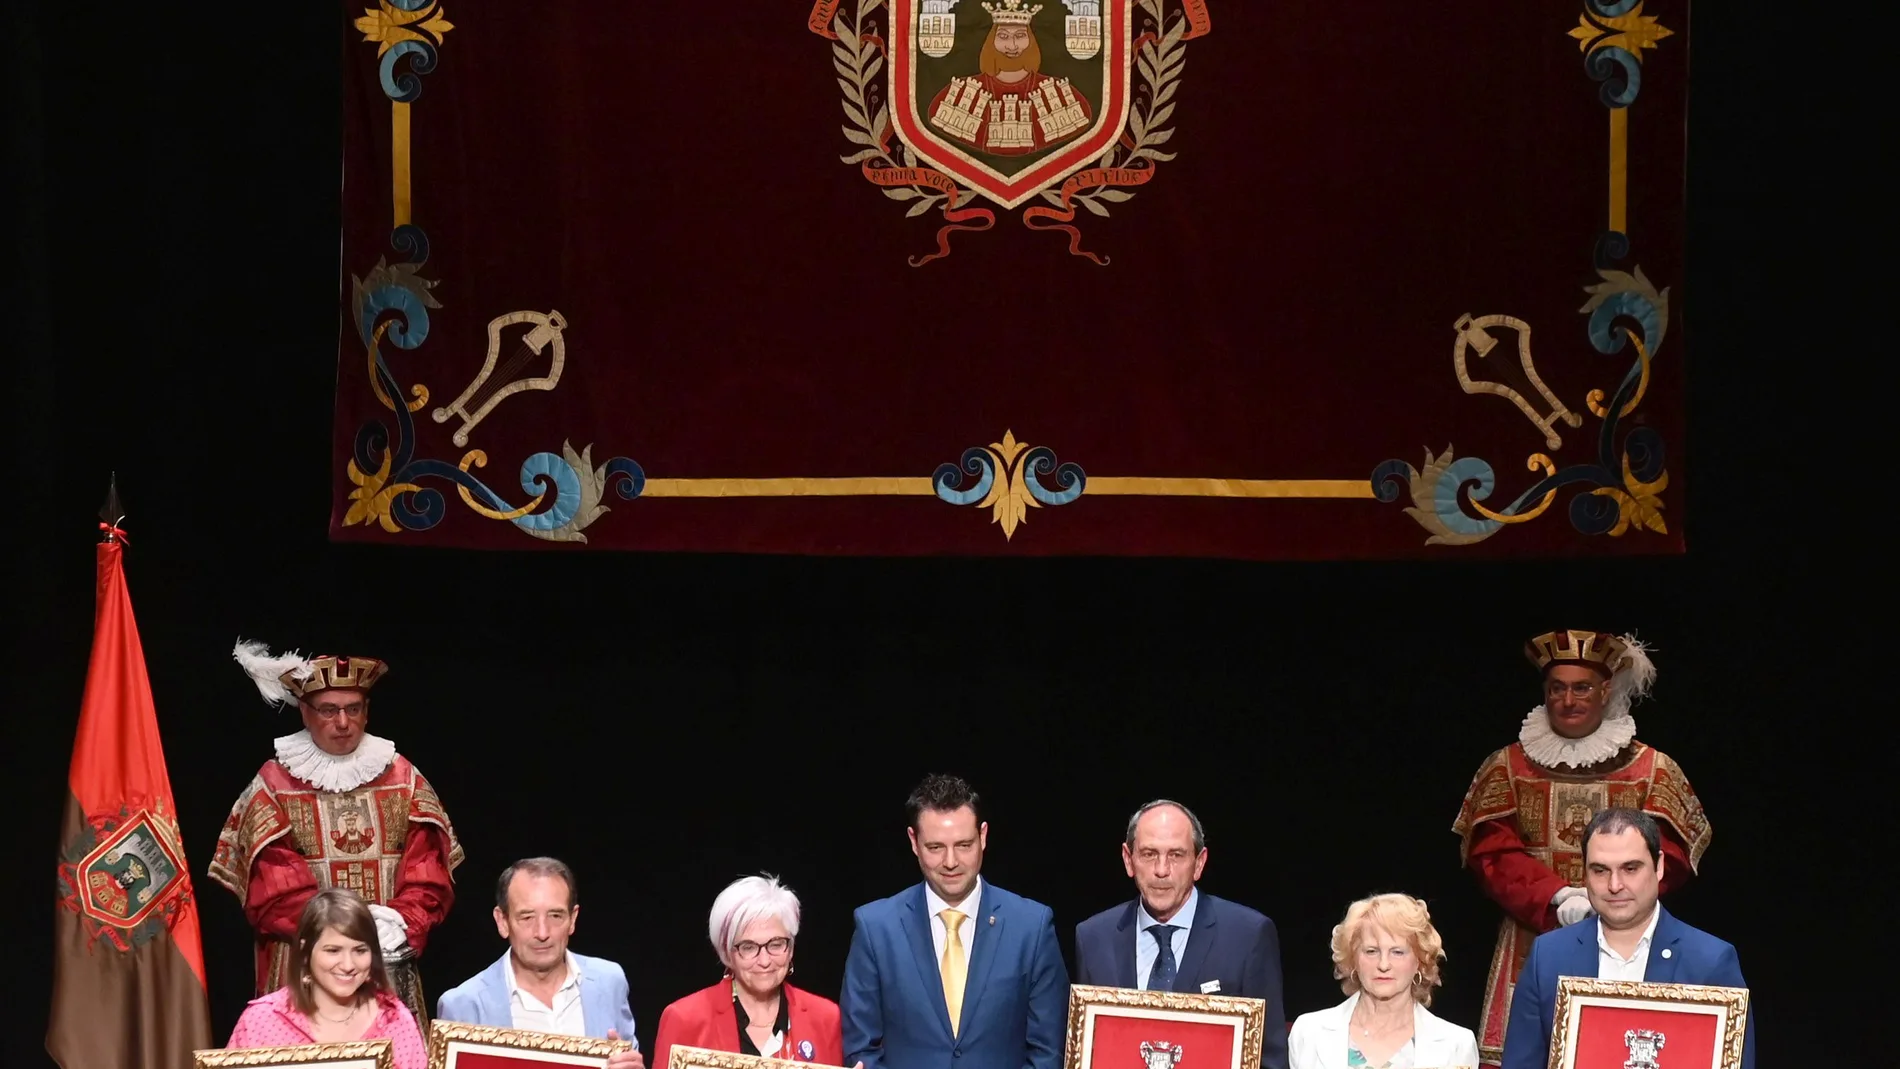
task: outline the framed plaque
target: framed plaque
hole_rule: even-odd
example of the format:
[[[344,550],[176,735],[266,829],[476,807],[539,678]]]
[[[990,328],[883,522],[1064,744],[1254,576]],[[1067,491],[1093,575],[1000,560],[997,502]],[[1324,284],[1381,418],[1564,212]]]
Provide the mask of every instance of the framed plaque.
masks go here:
[[[606,1040],[437,1020],[430,1024],[428,1069],[552,1069],[556,1067],[583,1067],[587,1069],[603,1069],[610,1055],[633,1048],[628,1040]]]
[[[650,1066],[649,1069],[811,1069],[815,1063],[754,1056],[702,1048],[675,1045],[671,1050],[667,1066]]]
[[[1146,991],[1109,987],[1078,985],[1071,987],[1064,1069],[1260,1069],[1265,1000],[1220,995]]]
[[[232,1049],[193,1050],[193,1069],[229,1069],[266,1066],[290,1069],[297,1067],[320,1067],[324,1069],[392,1069],[392,1046],[388,1038],[338,1043]]]
[[[1551,1069],[1739,1069],[1742,1063],[1750,992],[1744,988],[1562,977],[1557,991],[1550,1051]]]

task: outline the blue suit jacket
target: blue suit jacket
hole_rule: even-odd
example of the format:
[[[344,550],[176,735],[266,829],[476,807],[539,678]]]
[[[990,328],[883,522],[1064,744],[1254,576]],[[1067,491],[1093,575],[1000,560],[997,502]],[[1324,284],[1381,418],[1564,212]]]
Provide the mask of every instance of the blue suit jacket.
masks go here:
[[[857,909],[840,1002],[846,1066],[861,1062],[869,1069],[1060,1069],[1064,1055],[1069,981],[1055,933],[1052,909],[986,882],[982,885],[980,915],[972,918],[973,931],[959,1034],[952,1035],[922,884]]]
[[[1198,891],[1194,923],[1178,966],[1174,991],[1198,994],[1209,981],[1218,981],[1220,994],[1266,1000],[1261,1062],[1263,1069],[1287,1069],[1288,1060],[1280,949],[1275,925],[1268,917],[1248,907]],[[1082,922],[1076,929],[1077,984],[1136,988],[1137,900],[1105,911]]]
[[[1598,974],[1598,919],[1594,917],[1541,935],[1534,942],[1512,996],[1501,1069],[1544,1069],[1548,1065],[1558,979],[1564,976],[1595,978]],[[1747,987],[1734,946],[1680,921],[1659,906],[1661,913],[1650,945],[1645,972],[1645,982]],[[1750,1004],[1745,1033],[1742,1069],[1754,1069],[1756,1008]]]
[[[610,960],[573,954],[578,967],[585,1034],[591,1038],[605,1038],[610,1027],[640,1050],[628,999],[628,983],[621,967]],[[446,1020],[495,1027],[511,1028],[513,1023],[505,970],[509,968],[509,953],[504,953],[496,963],[454,988],[443,993],[438,1001],[437,1017]]]

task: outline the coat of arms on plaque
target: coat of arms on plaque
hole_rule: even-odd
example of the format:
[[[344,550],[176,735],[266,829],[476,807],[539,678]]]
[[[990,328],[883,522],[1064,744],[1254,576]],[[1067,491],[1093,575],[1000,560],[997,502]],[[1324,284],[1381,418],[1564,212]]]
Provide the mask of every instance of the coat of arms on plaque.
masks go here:
[[[1017,210],[1026,228],[1064,232],[1069,252],[1105,266],[1109,259],[1082,248],[1076,208],[1101,216],[1153,179],[1157,165],[1175,157],[1168,147],[1189,41],[1210,31],[1206,0],[816,0],[807,24],[831,42],[850,151],[840,157],[890,199],[908,203],[907,216],[937,215],[936,250],[909,260],[915,267],[949,255],[952,232],[991,230],[999,214]]]
[[[1634,1029],[1626,1031],[1624,1038],[1629,1055],[1622,1069],[1659,1069],[1660,1051],[1664,1049],[1666,1035],[1662,1032],[1646,1029]]]
[[[1140,1046],[1140,1052],[1145,1063],[1146,1069],[1171,1069],[1179,1063],[1184,1053],[1183,1045],[1163,1042],[1156,1043],[1144,1042]]]

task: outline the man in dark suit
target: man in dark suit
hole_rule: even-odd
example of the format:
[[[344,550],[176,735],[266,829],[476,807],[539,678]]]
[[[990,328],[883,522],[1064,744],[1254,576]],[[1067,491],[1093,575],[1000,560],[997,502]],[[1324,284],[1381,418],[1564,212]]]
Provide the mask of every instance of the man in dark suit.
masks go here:
[[[1266,1015],[1262,1047],[1262,1069],[1286,1069],[1288,1062],[1278,930],[1270,919],[1251,908],[1199,892],[1195,885],[1208,862],[1205,836],[1199,820],[1182,804],[1163,799],[1144,804],[1129,820],[1121,851],[1126,871],[1135,880],[1139,898],[1084,920],[1076,929],[1077,984],[1222,995],[1265,999]]]
[[[1545,1069],[1548,1063],[1558,981],[1563,976],[1746,988],[1735,947],[1674,918],[1658,901],[1664,861],[1658,824],[1647,812],[1613,807],[1597,813],[1580,838],[1586,889],[1594,916],[1540,936],[1534,941],[1512,997],[1502,1057],[1502,1069]],[[1751,1004],[1746,1020],[1742,1068],[1754,1069],[1756,1012]]]
[[[932,774],[919,785],[908,800],[910,844],[923,875],[923,883],[857,909],[840,1000],[845,1065],[862,1064],[862,1069],[1060,1069],[1064,1054],[1069,980],[1056,938],[1051,909],[980,879],[988,825],[980,820],[978,796],[961,778]]]

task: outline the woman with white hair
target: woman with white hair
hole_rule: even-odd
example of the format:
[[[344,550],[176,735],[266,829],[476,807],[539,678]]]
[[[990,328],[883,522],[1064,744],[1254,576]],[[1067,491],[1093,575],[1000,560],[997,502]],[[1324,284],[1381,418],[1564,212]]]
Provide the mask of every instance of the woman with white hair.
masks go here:
[[[1300,1015],[1291,1028],[1289,1050],[1290,1069],[1477,1069],[1479,1054],[1473,1031],[1440,1019],[1427,1009],[1440,982],[1443,944],[1424,902],[1405,894],[1381,894],[1354,902],[1332,934],[1333,971],[1348,999],[1333,1008]]]
[[[772,875],[743,877],[727,887],[715,900],[709,919],[708,936],[725,971],[719,982],[674,1002],[662,1012],[650,1069],[666,1069],[674,1045],[837,1066],[843,1059],[840,1013],[837,1003],[788,984],[801,911],[797,897]]]

